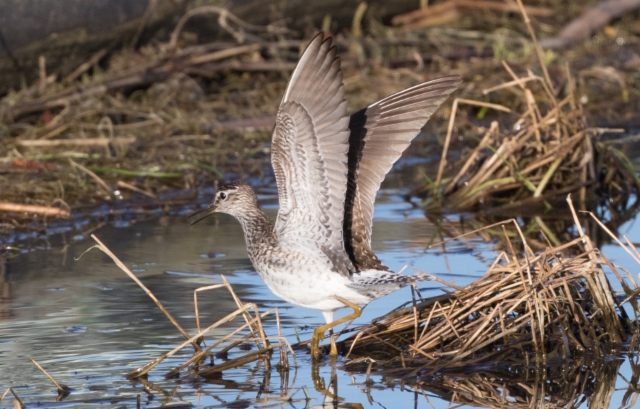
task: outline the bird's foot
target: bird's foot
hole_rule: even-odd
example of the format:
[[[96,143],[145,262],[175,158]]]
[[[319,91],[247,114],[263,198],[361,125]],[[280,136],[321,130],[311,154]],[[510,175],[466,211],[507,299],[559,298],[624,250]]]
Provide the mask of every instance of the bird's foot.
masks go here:
[[[334,321],[318,327],[314,331],[311,341],[311,345],[310,348],[313,359],[319,359],[320,353],[319,342],[324,336],[325,331],[332,330],[336,326],[348,321],[358,318],[362,313],[362,307],[343,298],[338,296],[333,297],[344,304],[344,305],[353,309],[353,313]],[[335,357],[338,353],[333,334],[331,332],[331,343],[330,356]]]
[[[330,356],[333,357],[337,357],[338,353],[335,338],[333,333],[333,329],[331,329],[330,332]]]

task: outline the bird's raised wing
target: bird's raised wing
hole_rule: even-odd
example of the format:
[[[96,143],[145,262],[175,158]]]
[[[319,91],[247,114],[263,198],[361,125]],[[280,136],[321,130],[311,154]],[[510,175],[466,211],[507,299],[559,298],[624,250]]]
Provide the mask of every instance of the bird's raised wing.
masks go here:
[[[303,54],[293,74],[277,114],[272,143],[272,164],[277,182],[280,206],[275,228],[279,239],[287,241],[293,240],[300,244],[320,249],[330,258],[333,270],[348,275],[353,268],[344,248],[342,231],[347,179],[347,159],[349,131],[349,118],[346,113],[346,103],[344,96],[343,77],[336,51],[329,39],[323,41],[323,35],[319,34],[311,42]]]
[[[371,248],[371,232],[374,202],[378,190],[385,176],[438,107],[461,82],[458,76],[449,76],[421,84],[389,96],[352,115],[349,124],[350,130],[348,160],[348,185],[345,205],[344,232],[345,247],[352,262],[359,270],[374,269],[382,270],[386,268],[375,255]]]

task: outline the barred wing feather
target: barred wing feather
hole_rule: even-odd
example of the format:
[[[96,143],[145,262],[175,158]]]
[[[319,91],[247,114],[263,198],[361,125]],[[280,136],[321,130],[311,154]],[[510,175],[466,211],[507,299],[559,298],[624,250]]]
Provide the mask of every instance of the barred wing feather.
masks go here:
[[[278,188],[280,206],[275,228],[279,239],[319,248],[326,254],[332,265],[332,270],[348,276],[353,267],[345,251],[342,232],[345,199],[347,184],[347,159],[349,131],[342,72],[335,48],[320,34],[314,38],[303,54],[293,74],[277,114],[272,146],[272,162]]]
[[[345,247],[353,264],[360,270],[388,270],[379,260],[371,248],[371,230],[375,197],[384,178],[391,168],[438,107],[461,82],[459,76],[449,76],[421,84],[389,96],[352,115],[349,124],[350,130],[348,160],[348,186],[345,206],[344,229]]]

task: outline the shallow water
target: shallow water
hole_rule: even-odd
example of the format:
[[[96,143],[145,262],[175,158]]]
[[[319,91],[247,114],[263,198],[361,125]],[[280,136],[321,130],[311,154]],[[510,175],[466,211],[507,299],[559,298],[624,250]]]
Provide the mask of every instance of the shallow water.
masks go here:
[[[128,381],[124,374],[183,343],[182,337],[142,290],[103,253],[93,250],[79,257],[91,245],[91,241],[69,236],[64,247],[55,244],[48,250],[26,251],[0,264],[0,388],[12,387],[28,407],[116,408],[136,407],[136,397],[140,394],[142,407],[189,404],[199,407],[309,407],[334,404],[314,388],[311,361],[306,351],[297,351],[297,366],[291,368],[286,379],[281,379],[277,369],[265,370],[260,360],[226,372],[212,380],[186,378],[164,379],[163,374],[188,359],[190,348],[164,361],[151,371],[147,381]],[[296,343],[296,332],[302,340],[309,338],[313,327],[324,322],[319,312],[290,305],[274,296],[254,272],[247,258],[240,226],[227,215],[216,215],[191,228],[185,215],[193,209],[183,208],[183,214],[134,223],[112,223],[94,232],[142,281],[164,304],[189,333],[196,334],[192,292],[197,288],[222,282],[220,275],[225,275],[242,301],[256,303],[262,311],[278,306],[283,334],[292,343]],[[410,264],[458,285],[466,285],[482,275],[498,253],[495,244],[472,240],[449,243],[446,248],[426,249],[437,231],[420,210],[403,201],[397,192],[387,191],[379,195],[375,213],[373,246],[383,261],[394,270]],[[370,384],[363,373],[353,371],[340,360],[334,366],[327,360],[318,365],[319,375],[328,384],[333,370],[337,378],[340,407],[393,408],[446,408],[451,398],[431,392],[422,393],[397,381],[373,374]],[[199,294],[200,318],[206,326],[236,310],[235,302],[224,288]],[[611,358],[620,376],[609,383],[616,388],[607,399],[611,407],[620,407],[632,376],[629,358]],[[404,289],[368,305],[356,323],[364,323],[411,299],[410,289]],[[34,358],[59,381],[73,390],[62,402],[56,402],[56,390],[47,378],[28,361]],[[639,268],[616,246],[607,245],[601,249],[614,262],[636,274]],[[206,338],[209,343],[241,325],[239,319],[211,332]],[[636,243],[640,242],[640,232],[630,221],[620,231]],[[269,214],[275,216],[274,195],[270,192],[261,197]],[[265,324],[268,335],[277,336],[275,319],[267,318]],[[426,283],[420,289],[425,296],[438,294],[439,290]],[[244,343],[245,350],[234,349],[228,357],[242,356],[251,345]],[[0,408],[13,408],[12,397],[6,397]],[[588,400],[576,402],[576,407],[587,407]],[[305,388],[310,400],[305,400]]]

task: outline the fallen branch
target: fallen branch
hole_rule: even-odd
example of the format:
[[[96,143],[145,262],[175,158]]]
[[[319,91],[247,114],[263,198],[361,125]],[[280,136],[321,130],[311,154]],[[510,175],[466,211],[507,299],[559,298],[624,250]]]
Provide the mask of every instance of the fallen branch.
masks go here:
[[[70,215],[69,211],[59,208],[45,206],[33,205],[29,205],[16,203],[4,202],[0,202],[0,212],[28,213],[43,216],[64,218],[68,218]]]
[[[108,50],[105,47],[97,52],[70,74],[62,80],[62,84],[63,83],[67,84],[72,82],[78,78],[96,64],[103,58],[107,55]]]
[[[218,14],[218,24],[236,39],[240,43],[245,41],[247,34],[245,30],[257,32],[268,32],[276,34],[290,34],[293,32],[285,28],[271,25],[261,26],[250,24],[242,20],[225,8],[214,6],[201,6],[188,11],[185,15],[182,16],[173,31],[169,43],[169,48],[172,49],[176,48],[179,36],[186,22],[194,16],[205,14]],[[230,26],[230,21],[235,23],[239,27],[235,28]]]
[[[76,139],[42,140],[44,139],[32,140],[26,140],[18,141],[18,145],[25,147],[47,147],[70,146],[108,146],[109,144],[124,145],[134,143],[136,139],[135,137],[116,137],[112,138],[98,138]]]
[[[72,166],[80,170],[88,175],[96,181],[96,183],[104,189],[104,191],[110,195],[113,194],[113,190],[98,176],[93,172],[85,167],[77,163],[70,158],[69,157],[69,161]]]
[[[446,15],[449,13],[454,12],[461,8],[473,9],[490,10],[504,12],[519,12],[518,5],[505,3],[500,1],[476,0],[451,0],[446,2],[437,4],[408,13],[396,16],[392,20],[392,24],[396,26],[402,26],[406,29],[411,29],[434,25],[433,23],[438,15]],[[527,6],[525,9],[529,15],[536,16],[551,16],[556,12],[552,9],[548,8]]]
[[[68,106],[88,98],[114,91],[144,86],[165,80],[177,72],[190,73],[190,70],[197,70],[195,74],[209,77],[218,72],[226,70],[234,70],[251,72],[270,71],[292,71],[297,63],[290,62],[268,61],[242,61],[232,60],[217,64],[209,64],[200,69],[194,66],[202,64],[205,60],[210,63],[218,59],[227,58],[231,55],[236,55],[256,50],[256,45],[239,47],[232,53],[225,50],[205,56],[194,58],[193,63],[186,61],[182,62],[176,61],[150,71],[133,75],[128,77],[110,80],[82,91],[67,95],[57,95],[36,101],[16,105],[8,109],[4,114],[0,111],[0,117],[5,116],[15,119],[25,115],[53,108]]]
[[[151,198],[155,199],[158,197],[157,196],[145,190],[139,188],[131,184],[127,183],[123,181],[118,181],[117,184],[118,187],[130,190],[141,194]]]
[[[565,26],[556,37],[542,40],[539,43],[542,48],[553,49],[564,48],[589,37],[592,32],[603,26],[613,19],[627,12],[640,8],[640,0],[609,0],[600,3],[593,7],[585,11],[582,15]]]

